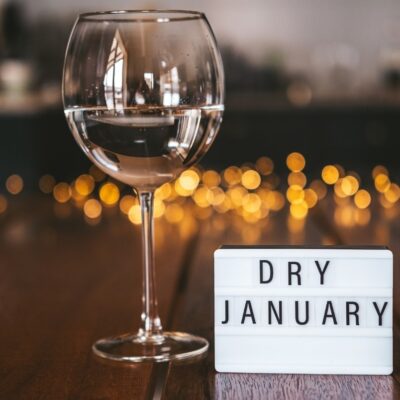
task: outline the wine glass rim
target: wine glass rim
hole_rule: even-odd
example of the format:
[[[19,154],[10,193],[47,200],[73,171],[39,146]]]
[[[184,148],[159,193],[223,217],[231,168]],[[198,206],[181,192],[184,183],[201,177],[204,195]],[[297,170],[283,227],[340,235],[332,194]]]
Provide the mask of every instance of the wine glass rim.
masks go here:
[[[175,9],[138,9],[136,10],[115,10],[105,11],[89,12],[83,13],[78,16],[78,20],[96,20],[100,21],[123,20],[121,17],[126,16],[131,21],[145,21],[164,22],[180,20],[195,19],[200,19],[205,18],[205,14],[202,12],[189,10]],[[157,15],[164,15],[165,19],[156,16],[152,19],[147,17],[152,14]],[[177,14],[180,16],[168,17],[168,15],[175,15]]]

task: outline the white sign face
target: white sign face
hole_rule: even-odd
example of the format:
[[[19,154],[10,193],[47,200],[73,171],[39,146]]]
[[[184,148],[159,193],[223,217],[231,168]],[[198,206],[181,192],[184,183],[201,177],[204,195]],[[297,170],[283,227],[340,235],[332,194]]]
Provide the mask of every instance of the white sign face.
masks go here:
[[[215,252],[215,369],[220,372],[308,373],[325,374],[390,374],[393,368],[392,351],[393,258],[391,251],[383,247],[344,248],[336,247],[307,248],[303,247],[268,247],[224,246]]]

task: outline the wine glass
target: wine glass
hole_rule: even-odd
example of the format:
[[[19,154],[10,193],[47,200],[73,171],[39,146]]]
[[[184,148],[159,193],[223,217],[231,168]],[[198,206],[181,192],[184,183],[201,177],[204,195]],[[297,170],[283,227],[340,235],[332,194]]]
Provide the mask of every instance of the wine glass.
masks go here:
[[[178,10],[135,10],[88,13],[79,16],[72,31],[67,48],[63,76],[63,99],[66,118],[73,135],[84,152],[95,165],[112,177],[131,186],[137,191],[141,205],[143,261],[143,308],[140,327],[137,333],[125,334],[97,341],[92,347],[95,354],[106,359],[128,362],[159,362],[196,357],[208,351],[207,339],[185,333],[163,331],[157,309],[153,247],[153,201],[155,189],[164,183],[173,180],[181,171],[195,163],[210,147],[218,131],[222,119],[224,95],[224,78],[222,61],[213,32],[204,14],[198,12]]]

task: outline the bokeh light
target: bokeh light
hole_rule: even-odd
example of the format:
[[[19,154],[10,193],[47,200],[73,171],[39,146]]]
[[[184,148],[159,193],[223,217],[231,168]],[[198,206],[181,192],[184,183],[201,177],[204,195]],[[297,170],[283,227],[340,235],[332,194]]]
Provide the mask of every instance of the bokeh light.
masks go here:
[[[338,181],[339,177],[339,171],[337,167],[333,165],[326,165],[322,170],[321,176],[323,181],[327,184],[332,185],[334,184]]]
[[[14,175],[9,176],[6,181],[6,188],[9,193],[15,195],[19,194],[23,189],[24,185],[24,184],[23,180],[21,176],[16,174],[12,174]]]
[[[56,184],[53,189],[53,195],[55,199],[58,203],[65,203],[69,201],[71,197],[72,192],[70,187],[67,183],[63,182],[59,182],[61,183]]]
[[[119,206],[120,209],[123,214],[128,215],[129,213],[130,208],[134,205],[138,204],[138,199],[135,197],[131,195],[126,195],[122,197],[120,201]]]
[[[286,164],[289,170],[293,172],[299,172],[303,170],[305,166],[305,159],[304,157],[301,153],[295,152],[289,154],[286,160]]]
[[[99,192],[99,196],[102,202],[107,206],[111,206],[115,205],[118,201],[120,197],[120,191],[117,185],[111,182],[106,182],[108,183],[103,184],[100,189]]]
[[[200,180],[200,178],[197,172],[191,169],[190,169],[183,172],[178,179],[180,187],[187,191],[192,192],[196,189],[199,184]]]
[[[274,168],[274,164],[272,160],[268,157],[260,157],[256,162],[256,167],[260,174],[267,176],[271,174],[273,172]]]
[[[288,176],[288,184],[289,186],[296,185],[301,187],[304,188],[307,182],[307,179],[304,173],[302,172],[291,172]]]
[[[257,171],[253,170],[249,170],[245,171],[242,176],[241,179],[242,184],[246,189],[251,190],[257,189],[260,185],[261,183],[261,179],[260,175]]]
[[[230,166],[223,172],[223,176],[224,180],[228,186],[233,186],[239,184],[241,181],[242,174],[241,169],[235,166]]]
[[[213,187],[218,186],[221,182],[221,178],[218,172],[217,172],[213,170],[208,170],[204,172],[202,176],[202,181],[205,185],[209,187]]]
[[[382,173],[380,173],[375,176],[374,181],[375,187],[378,192],[383,193],[389,190],[391,183],[389,178],[386,174]]]
[[[304,191],[302,187],[297,185],[292,185],[287,189],[286,194],[287,200],[292,204],[299,204],[303,202],[305,195]]]
[[[368,191],[364,189],[360,189],[355,195],[354,198],[354,202],[356,206],[360,209],[365,209],[370,206],[371,201],[371,197]]]
[[[74,188],[79,195],[83,196],[87,196],[91,194],[94,189],[95,185],[95,181],[93,177],[92,176],[87,174],[82,174],[84,175],[81,175],[76,179],[74,184]]]
[[[85,203],[83,209],[85,216],[91,219],[95,219],[99,218],[102,212],[102,206],[100,202],[98,200],[94,199],[88,199]]]
[[[293,218],[298,219],[303,219],[307,216],[308,212],[308,208],[306,202],[304,201],[301,202],[296,204],[291,204],[290,209],[290,213]]]

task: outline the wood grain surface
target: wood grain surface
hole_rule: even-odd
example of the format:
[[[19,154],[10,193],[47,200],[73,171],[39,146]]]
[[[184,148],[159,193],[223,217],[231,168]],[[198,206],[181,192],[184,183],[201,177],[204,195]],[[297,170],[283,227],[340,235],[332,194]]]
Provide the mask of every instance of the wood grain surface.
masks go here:
[[[5,215],[0,218],[0,400],[50,399],[55,400],[162,399],[400,399],[399,371],[398,297],[395,293],[395,376],[332,376],[216,373],[213,366],[213,251],[222,244],[248,243],[279,244],[390,244],[393,249],[399,246],[400,220],[373,211],[371,221],[366,227],[344,228],[335,224],[332,214],[332,205],[327,202],[314,211],[302,228],[289,228],[286,212],[275,214],[262,224],[241,224],[219,215],[198,224],[198,231],[193,231],[158,220],[156,226],[156,251],[160,312],[165,328],[186,331],[204,336],[210,340],[211,348],[207,358],[194,364],[172,365],[141,365],[130,367],[101,363],[91,355],[91,345],[97,338],[135,330],[138,325],[141,305],[141,273],[140,228],[132,225],[114,209],[108,210],[101,222],[93,226],[85,222],[80,211],[68,206],[55,209],[53,202],[37,197],[14,201]],[[395,286],[399,287],[398,256],[395,251]]]

